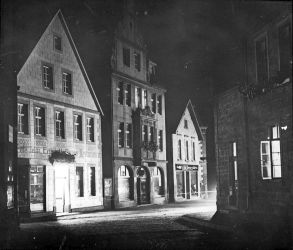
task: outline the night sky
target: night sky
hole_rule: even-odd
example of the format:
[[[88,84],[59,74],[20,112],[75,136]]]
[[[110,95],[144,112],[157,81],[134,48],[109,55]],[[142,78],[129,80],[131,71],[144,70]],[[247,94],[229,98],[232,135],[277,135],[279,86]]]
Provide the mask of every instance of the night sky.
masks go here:
[[[256,21],[265,21],[265,14],[272,12],[284,7],[289,2],[215,1],[173,0],[139,0],[135,1],[136,14],[148,49],[149,57],[158,64],[160,84],[167,89],[166,103],[167,121],[172,118],[172,111],[178,107],[182,107],[190,98],[193,103],[201,121],[209,127],[208,149],[212,183],[215,179],[213,145],[212,141],[213,133],[213,102],[215,94],[228,87],[236,85],[244,79],[241,73],[242,67],[242,59],[241,55],[242,45],[241,38]],[[95,61],[95,52],[99,35],[114,28],[117,21],[121,18],[123,1],[113,0],[97,0],[63,1],[59,0],[43,1],[2,1],[2,18],[1,37],[2,48],[1,55],[14,51],[11,41],[16,38],[21,39],[22,43],[28,45],[35,44],[57,10],[61,8],[90,78],[94,83]]]

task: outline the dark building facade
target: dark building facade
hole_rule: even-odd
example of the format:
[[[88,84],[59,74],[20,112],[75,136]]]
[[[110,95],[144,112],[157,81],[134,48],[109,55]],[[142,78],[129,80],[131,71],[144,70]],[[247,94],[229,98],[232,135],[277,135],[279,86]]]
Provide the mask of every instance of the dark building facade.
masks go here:
[[[259,213],[265,215],[270,215],[274,214],[285,218],[293,211],[292,204],[293,139],[292,134],[292,47],[291,43],[292,33],[292,16],[290,10],[286,8],[278,13],[270,13],[269,22],[254,26],[251,33],[245,34],[246,40],[243,56],[245,81],[241,86],[232,88],[218,95],[214,111],[217,172],[218,187],[217,192],[217,204],[218,210],[228,210]]]

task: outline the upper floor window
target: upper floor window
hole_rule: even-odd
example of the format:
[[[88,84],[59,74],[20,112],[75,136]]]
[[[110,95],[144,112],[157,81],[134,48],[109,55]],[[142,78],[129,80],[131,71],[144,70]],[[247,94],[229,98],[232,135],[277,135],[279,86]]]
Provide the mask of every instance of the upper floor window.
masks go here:
[[[87,141],[94,142],[94,119],[92,117],[88,117],[87,120],[87,126],[86,124],[87,132]]]
[[[60,111],[55,111],[55,123],[56,133],[56,137],[62,138],[63,139],[65,138],[64,123],[64,112]]]
[[[142,108],[145,108],[147,105],[147,90],[143,89],[142,88],[142,93],[143,97],[142,102]]]
[[[257,76],[257,80],[258,84],[262,85],[267,83],[268,81],[268,67],[267,48],[267,41],[266,37],[263,37],[256,41],[256,62]]]
[[[135,90],[135,105],[136,107],[140,107],[141,105],[141,100],[142,102],[141,97],[141,89],[136,87]]]
[[[292,51],[291,32],[291,24],[288,22],[279,27],[279,49],[280,71],[282,72],[289,73],[290,71],[290,66],[292,58]]]
[[[126,124],[126,147],[128,148],[132,148],[132,124]]]
[[[185,154],[186,158],[185,156],[186,161],[189,161],[189,143],[187,139],[185,142],[185,152],[186,156]]]
[[[63,91],[65,94],[72,95],[72,75],[70,73],[66,72],[62,72],[62,81]]]
[[[234,142],[232,144],[232,155],[230,155],[231,157],[230,168],[229,172],[230,178],[230,183],[233,183],[238,180],[238,173],[237,156],[237,144],[238,143]]]
[[[148,140],[148,129],[147,125],[143,125],[142,135],[144,143],[145,142],[149,141]]]
[[[54,49],[60,52],[62,51],[62,40],[60,36],[56,35],[53,36],[54,44]]]
[[[163,151],[163,131],[161,130],[159,130],[158,139],[158,143],[159,141],[158,146],[159,150],[162,151]]]
[[[35,133],[36,135],[45,136],[45,109],[41,107],[35,107]]]
[[[28,134],[28,104],[18,103],[18,133],[24,134]]]
[[[141,56],[139,52],[135,52],[134,55],[135,68],[139,71],[141,70]]]
[[[122,105],[123,105],[124,96],[123,93],[123,82],[119,82],[117,90],[118,92],[118,103]]]
[[[81,141],[82,139],[82,116],[77,114],[74,114],[74,139],[77,140]]]
[[[76,196],[79,197],[83,197],[84,195],[84,189],[83,172],[83,167],[76,167]]]
[[[269,130],[269,140],[265,141],[261,141],[261,145],[260,151],[261,155],[261,162],[262,178],[265,179],[280,178],[282,177],[281,170],[281,159],[280,138],[280,130],[278,125],[274,125],[276,126],[272,126]]]
[[[188,120],[184,119],[184,128],[187,129],[188,129]]]
[[[125,96],[125,101],[127,106],[131,106],[131,85],[129,84],[126,85]]]
[[[179,138],[178,143],[178,151],[177,149],[178,155],[178,160],[182,160],[182,152],[181,145],[181,141]]]
[[[192,142],[192,159],[194,162],[196,158],[195,153],[195,142]]]
[[[124,123],[122,122],[119,123],[118,134],[118,146],[120,147],[124,147]]]
[[[43,76],[43,86],[47,89],[53,90],[53,67],[49,65],[44,65],[42,66]]]
[[[161,114],[162,114],[162,97],[160,94],[157,98],[157,105],[158,113]]]
[[[126,66],[130,67],[130,49],[128,48],[123,48],[123,64]]]
[[[156,95],[154,92],[151,96],[151,106],[152,104],[151,109],[154,114],[155,112],[156,114]]]
[[[150,126],[152,127],[149,127],[149,136],[150,142],[154,142],[154,127]]]

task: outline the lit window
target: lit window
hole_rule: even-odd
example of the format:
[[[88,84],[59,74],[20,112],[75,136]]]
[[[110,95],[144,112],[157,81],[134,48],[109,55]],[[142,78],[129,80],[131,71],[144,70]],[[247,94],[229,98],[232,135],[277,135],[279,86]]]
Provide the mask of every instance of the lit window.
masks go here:
[[[56,137],[62,138],[63,139],[65,138],[64,127],[64,112],[59,111],[55,111],[55,119],[56,133]]]
[[[28,134],[28,104],[18,103],[18,133],[23,134]]]
[[[53,36],[54,42],[54,49],[60,52],[61,50],[62,52],[62,41],[60,36],[55,35]]]
[[[65,94],[72,95],[72,75],[70,73],[66,72],[62,72],[62,79],[63,91]]]
[[[82,116],[80,115],[74,114],[74,136],[75,140],[79,140],[80,142],[82,139]]]
[[[45,136],[45,109],[41,107],[35,107],[35,133],[36,135]]]
[[[136,87],[135,90],[135,105],[136,107],[140,107],[141,105],[141,100],[142,102],[141,97],[141,89]]]
[[[147,90],[143,89],[142,88],[142,93],[143,97],[142,102],[142,108],[145,108],[147,105]]]
[[[128,148],[132,148],[132,126],[131,124],[127,124],[126,127],[126,147]]]
[[[51,66],[47,65],[43,65],[42,69],[43,71],[43,84],[44,88],[48,89],[53,90],[53,68]]]
[[[131,85],[129,84],[126,85],[125,96],[125,101],[127,106],[131,106]]]
[[[118,146],[120,147],[124,147],[124,123],[122,122],[119,123],[118,136]]]
[[[281,169],[281,165],[280,134],[280,130],[278,125],[271,127],[269,131],[269,140],[267,141],[261,141],[260,149],[261,157],[261,162],[262,178],[264,179],[281,178],[282,176]]]
[[[44,201],[44,167],[42,166],[31,166],[30,169],[30,199],[31,207],[43,209]]]
[[[135,52],[134,55],[135,67],[139,72],[141,69],[141,56],[139,52]]]
[[[87,126],[86,124],[87,130],[87,141],[94,142],[94,119],[89,117],[87,119]]]
[[[268,69],[267,50],[267,41],[265,36],[257,41],[256,42],[256,54],[257,80],[258,84],[263,85],[267,83],[268,81]]]
[[[83,177],[83,167],[76,167],[76,196],[79,197],[83,197],[84,195]]]
[[[123,48],[123,61],[124,65],[130,67],[130,49],[128,48]]]

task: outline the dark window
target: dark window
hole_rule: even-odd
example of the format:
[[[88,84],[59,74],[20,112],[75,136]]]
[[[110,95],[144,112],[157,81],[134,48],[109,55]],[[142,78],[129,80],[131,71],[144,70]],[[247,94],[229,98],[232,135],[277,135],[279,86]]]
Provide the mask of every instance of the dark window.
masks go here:
[[[122,105],[123,105],[123,98],[124,100],[123,91],[123,82],[119,82],[117,92],[118,90],[118,103]]]
[[[123,48],[123,61],[124,65],[128,66],[129,68],[130,66],[130,49],[128,48]]]
[[[24,134],[28,134],[28,104],[18,103],[18,133]]]
[[[118,134],[118,146],[120,147],[124,147],[124,123],[122,122],[119,123]]]
[[[132,85],[128,84],[126,86],[125,94],[126,104],[127,106],[131,106],[131,86]]]
[[[189,161],[189,143],[187,139],[185,142],[185,147],[186,145],[185,149],[186,157],[186,161]]]
[[[80,142],[82,139],[82,116],[80,115],[74,114],[74,136],[75,140],[79,140]]]
[[[188,122],[185,118],[184,121],[184,128],[188,129]]]
[[[43,86],[47,89],[53,90],[53,68],[51,66],[47,65],[43,65],[42,69],[43,71]]]
[[[162,96],[161,95],[157,97],[157,105],[158,113],[161,114],[162,114]]]
[[[87,119],[87,141],[94,142],[94,119],[89,117]]]
[[[127,124],[126,127],[126,147],[128,148],[132,148],[132,126],[131,124]]]
[[[156,94],[152,94],[151,98],[152,110],[153,113],[156,113]]]
[[[150,142],[154,142],[154,127],[150,127],[149,132],[149,134]]]
[[[158,140],[159,144],[159,150],[162,151],[163,151],[163,131],[161,130],[159,130]]]
[[[265,37],[261,39],[257,41],[256,42],[256,54],[257,72],[257,78],[258,84],[263,85],[267,83],[268,81],[268,69],[267,50],[267,41]]]
[[[64,139],[65,138],[64,123],[64,112],[59,111],[55,111],[55,117],[56,133],[56,137],[59,137]]]
[[[60,51],[62,51],[62,41],[60,36],[54,35],[54,49]]]
[[[195,142],[192,142],[192,150],[193,156],[192,157],[193,161],[195,161],[195,157],[196,159],[195,154]]]
[[[148,129],[147,125],[143,125],[143,132],[142,137],[143,135],[143,141],[146,142],[148,141]]]
[[[141,69],[141,56],[139,52],[135,52],[134,55],[135,67],[139,72]]]
[[[291,27],[290,23],[287,23],[279,27],[279,46],[280,66],[280,71],[285,73],[289,73],[291,60],[292,60],[292,51],[291,32]]]
[[[41,107],[35,107],[35,133],[36,135],[45,136],[45,109]]]
[[[179,138],[178,143],[178,160],[182,160],[182,152],[181,145],[181,141]]]
[[[79,197],[83,197],[84,195],[83,178],[83,167],[76,167],[76,196]]]
[[[90,167],[90,195],[92,196],[96,196],[96,180],[95,175],[96,177],[95,172],[95,167]]]
[[[72,76],[71,74],[66,72],[62,72],[62,79],[63,91],[65,94],[72,95]]]

